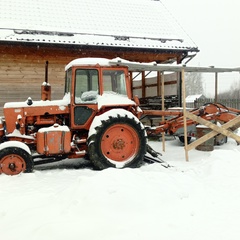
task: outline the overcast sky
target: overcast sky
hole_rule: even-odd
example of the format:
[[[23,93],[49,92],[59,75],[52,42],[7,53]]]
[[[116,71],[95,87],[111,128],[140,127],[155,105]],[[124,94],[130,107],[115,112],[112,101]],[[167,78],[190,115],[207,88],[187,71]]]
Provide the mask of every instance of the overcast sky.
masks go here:
[[[162,2],[172,14],[177,21],[197,45],[200,51],[197,55],[188,65],[201,66],[232,67],[240,67],[240,33],[239,29],[240,19],[240,0],[162,0]],[[223,74],[219,74],[219,92],[229,89],[233,82],[240,81],[240,74],[232,74],[227,73]],[[211,74],[206,74],[203,76],[205,80],[204,87],[206,91],[205,94],[213,94],[214,90],[214,76]]]

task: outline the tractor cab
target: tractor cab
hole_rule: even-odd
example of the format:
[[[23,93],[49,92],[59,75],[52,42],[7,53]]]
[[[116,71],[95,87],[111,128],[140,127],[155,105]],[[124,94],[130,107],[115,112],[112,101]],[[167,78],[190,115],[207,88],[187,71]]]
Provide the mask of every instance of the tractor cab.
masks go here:
[[[105,111],[110,108],[125,107],[136,105],[136,103],[131,100],[132,96],[127,67],[111,66],[108,59],[90,58],[82,58],[71,61],[66,67],[65,88],[65,95],[70,95],[71,115],[71,127],[76,129],[80,126],[86,129],[88,129],[93,118],[99,112]]]

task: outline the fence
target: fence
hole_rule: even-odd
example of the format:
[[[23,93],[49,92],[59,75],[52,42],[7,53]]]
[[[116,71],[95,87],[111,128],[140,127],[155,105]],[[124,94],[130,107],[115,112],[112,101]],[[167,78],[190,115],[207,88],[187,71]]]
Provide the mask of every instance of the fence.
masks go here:
[[[223,105],[227,107],[235,108],[236,109],[240,109],[240,99],[218,99],[218,101],[217,102],[222,104]],[[216,101],[212,98],[207,98],[203,99],[198,99],[196,100],[192,103],[186,103],[186,106],[190,108],[197,108],[207,103],[213,103]]]

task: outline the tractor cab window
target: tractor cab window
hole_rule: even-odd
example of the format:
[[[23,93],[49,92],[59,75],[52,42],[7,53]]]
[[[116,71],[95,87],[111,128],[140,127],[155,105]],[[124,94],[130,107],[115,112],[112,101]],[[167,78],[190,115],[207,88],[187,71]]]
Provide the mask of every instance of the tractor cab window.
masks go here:
[[[126,83],[124,71],[120,70],[104,70],[103,73],[103,93],[115,93],[123,95],[127,95],[126,88]]]
[[[70,69],[66,72],[65,79],[65,94],[70,93],[71,89],[72,77],[72,69]]]
[[[88,102],[92,103],[96,103],[97,97],[99,93],[98,90],[99,89],[98,84],[98,71],[95,69],[78,69],[76,70],[75,89],[75,103],[84,103]]]

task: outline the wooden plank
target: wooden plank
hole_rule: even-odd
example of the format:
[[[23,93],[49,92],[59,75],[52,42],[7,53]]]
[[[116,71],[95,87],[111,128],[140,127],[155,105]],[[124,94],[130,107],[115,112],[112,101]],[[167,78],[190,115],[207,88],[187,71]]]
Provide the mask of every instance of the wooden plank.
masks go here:
[[[146,97],[146,88],[145,77],[145,73],[143,70],[142,75],[142,96],[143,98]]]
[[[182,90],[183,106],[183,114],[184,130],[184,136],[185,152],[185,157],[186,161],[189,161],[188,150],[187,145],[188,147],[187,134],[187,117],[186,113],[187,115],[186,104],[186,99],[185,82],[185,72],[183,67],[181,72],[182,76],[182,87],[181,91]]]
[[[162,72],[161,75],[161,92],[162,104],[162,108],[163,112],[165,110],[164,103],[164,94],[165,96],[164,89],[164,72]],[[162,148],[165,153],[165,134],[166,133],[162,132]],[[165,119],[164,114],[162,117],[162,120],[164,123]]]
[[[169,60],[177,59],[182,55],[182,51],[176,52],[150,52],[146,50],[131,49],[131,51],[121,48],[112,50],[107,47],[95,48],[74,46],[57,46],[51,46],[53,45],[45,46],[26,46],[18,44],[20,45],[0,45],[0,53],[3,53],[5,58],[10,54],[17,57],[21,56],[25,59],[42,59],[49,60],[51,57],[57,59],[61,59],[67,63],[71,59],[82,57],[103,57],[111,59],[118,57],[131,61],[140,62],[149,62],[156,61],[159,63],[165,62]]]
[[[158,71],[157,74],[157,96],[160,96],[161,92],[161,72]]]
[[[164,86],[169,85],[175,84],[178,82],[176,81],[170,81],[168,82],[164,82]],[[157,87],[158,86],[157,82],[156,84],[145,84],[145,87]],[[142,89],[142,86],[136,86],[134,87],[132,88],[134,89]]]
[[[214,102],[217,103],[218,101],[218,74],[216,71],[215,76],[215,97]]]
[[[224,128],[222,126],[220,127],[213,123],[195,115],[189,112],[185,115],[189,118],[193,120],[210,128],[218,133],[220,133],[224,135],[235,139],[235,140],[240,142],[240,136],[239,136]],[[239,122],[239,118],[235,117],[237,118],[232,119],[235,120],[235,121],[232,122],[236,124]],[[228,123],[232,123],[230,120]],[[233,125],[228,126],[230,127]]]

